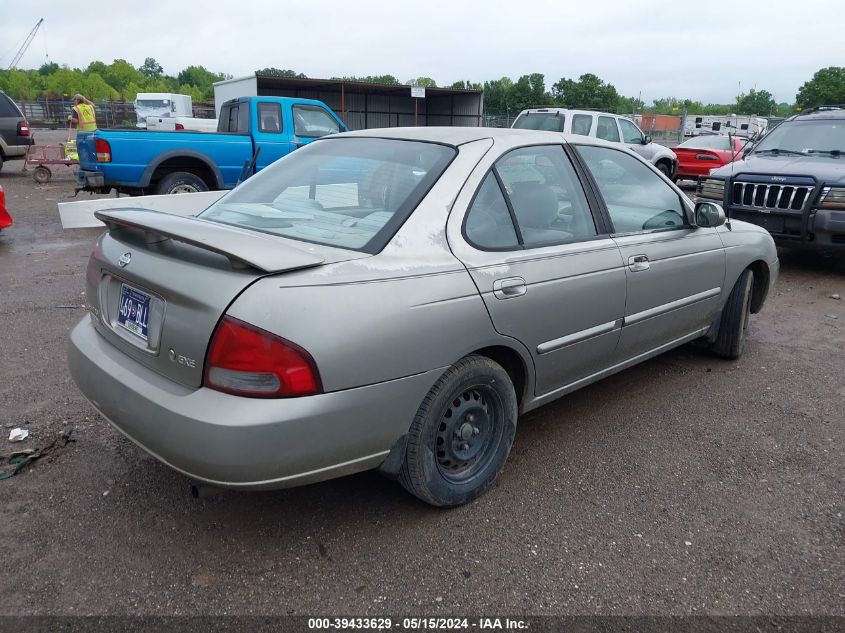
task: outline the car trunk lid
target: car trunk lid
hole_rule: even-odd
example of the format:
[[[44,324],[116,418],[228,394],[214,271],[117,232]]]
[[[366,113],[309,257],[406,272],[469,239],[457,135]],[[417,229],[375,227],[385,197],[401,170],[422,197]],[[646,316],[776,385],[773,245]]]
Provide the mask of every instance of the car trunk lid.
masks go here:
[[[141,209],[100,211],[95,215],[110,229],[98,242],[89,260],[86,288],[95,328],[111,343],[148,368],[186,386],[199,387],[202,383],[203,368],[207,347],[216,326],[226,309],[239,294],[259,278],[365,256],[361,253],[299,242],[280,237],[191,217],[178,216]]]

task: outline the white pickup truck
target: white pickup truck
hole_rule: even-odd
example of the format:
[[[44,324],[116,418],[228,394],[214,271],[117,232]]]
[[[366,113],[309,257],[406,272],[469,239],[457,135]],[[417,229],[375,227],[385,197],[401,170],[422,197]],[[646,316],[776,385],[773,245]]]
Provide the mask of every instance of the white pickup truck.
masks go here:
[[[158,131],[175,131],[180,130],[206,132],[217,132],[217,119],[193,118],[192,98],[188,95],[165,93],[138,93],[134,102],[138,127]]]

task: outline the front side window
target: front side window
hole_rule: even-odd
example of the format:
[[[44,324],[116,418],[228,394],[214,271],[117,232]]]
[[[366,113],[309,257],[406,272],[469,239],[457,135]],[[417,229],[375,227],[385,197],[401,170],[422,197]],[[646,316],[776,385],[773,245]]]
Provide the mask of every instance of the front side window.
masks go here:
[[[686,226],[684,207],[679,196],[662,178],[639,159],[623,151],[598,146],[577,146],[577,150],[584,160],[598,187],[610,215],[616,233],[626,233],[680,228]]]
[[[281,108],[279,103],[258,103],[258,117],[259,131],[267,133],[280,133],[282,129]]]
[[[274,234],[293,239],[372,253],[379,252],[416,207],[456,154],[455,148],[431,143],[371,138],[337,138],[311,143],[267,167],[200,214],[203,219]]]
[[[514,123],[512,127],[518,129],[540,130],[545,131],[562,132],[564,128],[565,118],[564,114],[557,112],[549,112],[545,113],[537,112],[535,113],[527,113],[520,115]]]
[[[573,134],[589,136],[592,127],[593,117],[592,115],[578,114],[574,114],[572,120],[571,133]]]
[[[293,107],[293,115],[295,131],[295,135],[301,137],[319,137],[340,132],[340,129],[338,122],[322,108],[315,106],[306,106],[298,105]]]
[[[614,142],[619,142],[620,140],[619,132],[614,118],[606,116],[599,116],[597,126],[596,136],[601,139]]]
[[[642,133],[637,126],[627,119],[619,119],[619,123],[622,133],[623,138],[625,143],[642,145],[643,137]]]

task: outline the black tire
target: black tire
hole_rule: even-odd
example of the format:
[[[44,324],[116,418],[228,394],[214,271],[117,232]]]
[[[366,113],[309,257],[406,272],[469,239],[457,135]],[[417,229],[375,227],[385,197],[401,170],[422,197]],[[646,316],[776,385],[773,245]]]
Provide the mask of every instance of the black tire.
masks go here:
[[[4,162],[4,158],[1,152],[0,154],[0,171],[2,171],[3,166]]]
[[[740,276],[733,288],[720,318],[718,334],[710,349],[717,355],[731,359],[737,359],[742,355],[745,346],[747,326],[750,319],[750,310],[754,275],[750,269],[746,269]]]
[[[156,188],[156,193],[164,195],[169,194],[174,194],[200,192],[208,191],[209,187],[200,177],[190,172],[174,172],[164,177],[158,184]]]
[[[462,359],[447,370],[434,385],[423,401],[410,428],[405,459],[400,471],[399,481],[406,490],[431,505],[445,507],[461,505],[476,498],[489,488],[504,467],[514,439],[517,419],[517,399],[513,385],[506,371],[498,364],[485,357],[472,355]]]
[[[665,161],[661,160],[655,165],[658,170],[664,175],[668,178],[671,178],[671,166]]]
[[[40,165],[34,169],[33,174],[33,179],[36,183],[41,184],[46,184],[50,182],[52,175],[50,169],[44,166]]]

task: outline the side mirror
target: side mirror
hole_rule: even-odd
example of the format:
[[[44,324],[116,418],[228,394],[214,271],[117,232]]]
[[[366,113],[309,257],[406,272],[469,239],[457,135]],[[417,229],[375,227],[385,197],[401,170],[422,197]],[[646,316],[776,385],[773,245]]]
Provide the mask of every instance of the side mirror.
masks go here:
[[[651,143],[652,141],[652,137],[648,135],[645,135],[642,139],[642,141],[641,141],[643,145],[647,145]]]
[[[695,206],[694,215],[696,227],[713,228],[726,224],[726,215],[724,210],[721,205],[711,202],[698,202]]]

